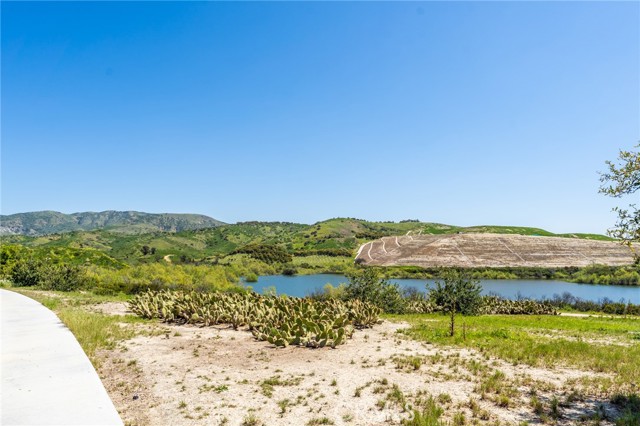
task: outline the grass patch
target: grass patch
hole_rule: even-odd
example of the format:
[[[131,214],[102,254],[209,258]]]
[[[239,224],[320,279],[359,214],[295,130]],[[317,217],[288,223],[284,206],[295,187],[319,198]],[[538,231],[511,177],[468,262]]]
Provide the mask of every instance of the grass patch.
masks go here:
[[[129,327],[123,327],[119,324],[123,319],[96,313],[91,313],[81,309],[75,308],[66,308],[57,312],[58,316],[74,335],[87,355],[92,358],[97,350],[102,348],[107,349],[113,349],[118,341],[122,341],[132,338],[135,334],[133,330]]]
[[[270,378],[263,380],[260,385],[263,395],[269,397],[273,396],[274,388],[277,386],[295,386],[301,383],[302,379],[301,377],[297,377],[284,380],[279,377],[281,376],[274,376]]]
[[[441,421],[440,418],[444,412],[443,408],[437,404],[435,400],[431,397],[430,397],[425,400],[419,401],[420,407],[413,410],[409,418],[402,421],[402,425],[407,426],[445,426],[447,423]]]
[[[334,425],[333,421],[326,417],[321,417],[323,418],[316,418],[312,419],[306,423],[307,426],[326,425]]]
[[[626,395],[622,394],[617,394],[612,397],[611,402],[619,408],[622,413],[616,422],[616,426],[635,426],[640,425],[640,396],[637,394],[630,394]]]
[[[431,343],[472,348],[484,353],[518,364],[546,367],[565,366],[610,374],[614,377],[612,381],[616,388],[624,388],[630,384],[640,382],[640,345],[634,344],[634,337],[640,330],[640,322],[636,319],[617,318],[501,315],[466,317],[467,328],[466,339],[461,336],[449,337],[447,331],[448,319],[441,315],[409,315],[387,316],[387,318],[407,321],[413,326],[401,332],[415,339]]]
[[[422,357],[416,356],[403,356],[397,356],[392,359],[396,366],[396,369],[401,370],[407,370],[412,371],[419,370],[424,361]]]

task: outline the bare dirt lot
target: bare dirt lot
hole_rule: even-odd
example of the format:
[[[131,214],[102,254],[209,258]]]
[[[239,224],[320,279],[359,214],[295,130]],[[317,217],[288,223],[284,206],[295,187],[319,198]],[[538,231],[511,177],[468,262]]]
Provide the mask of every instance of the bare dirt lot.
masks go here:
[[[265,342],[256,341],[248,331],[235,331],[227,327],[201,327],[158,324],[136,324],[141,334],[133,339],[121,342],[115,349],[99,353],[99,373],[123,420],[130,425],[312,425],[324,424],[347,425],[398,425],[412,416],[413,408],[424,407],[429,397],[444,409],[443,419],[464,424],[518,425],[539,423],[539,416],[534,415],[536,404],[547,407],[554,398],[562,404],[562,414],[552,424],[574,425],[580,417],[591,416],[598,410],[614,410],[605,403],[585,394],[576,395],[574,385],[583,377],[593,377],[595,373],[566,369],[544,369],[513,365],[472,350],[449,348],[414,341],[397,332],[407,324],[386,321],[372,329],[358,330],[351,340],[335,349],[277,348]],[[100,312],[121,314],[126,307],[110,304]],[[612,424],[603,419],[599,424]]]
[[[468,267],[548,267],[587,266],[592,264],[615,265],[633,264],[633,256],[629,248],[616,242],[581,239],[482,233],[472,234],[424,235],[409,235],[394,237],[387,237],[364,244],[360,249],[356,259],[368,265],[391,266],[409,265],[427,267],[449,266]]]

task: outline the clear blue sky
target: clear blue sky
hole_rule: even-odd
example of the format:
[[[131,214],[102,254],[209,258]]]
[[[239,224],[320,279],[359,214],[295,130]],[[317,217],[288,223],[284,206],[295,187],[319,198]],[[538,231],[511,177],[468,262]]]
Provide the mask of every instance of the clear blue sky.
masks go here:
[[[640,4],[636,2],[497,2],[350,3],[80,2],[2,2],[2,214],[49,209],[65,212],[113,210],[203,213],[224,221],[277,220],[309,223],[339,216],[381,220],[417,219],[461,225],[490,224],[538,226],[557,232],[603,232],[616,221],[610,207],[623,202],[598,195],[598,171],[623,148],[629,149],[640,140]]]

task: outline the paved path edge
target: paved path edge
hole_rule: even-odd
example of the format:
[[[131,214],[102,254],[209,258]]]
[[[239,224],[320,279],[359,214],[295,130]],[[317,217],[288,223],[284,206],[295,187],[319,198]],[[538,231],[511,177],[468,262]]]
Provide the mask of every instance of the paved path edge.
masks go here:
[[[15,292],[0,288],[0,425],[124,425],[117,412],[97,373],[75,337],[53,312],[38,302]]]

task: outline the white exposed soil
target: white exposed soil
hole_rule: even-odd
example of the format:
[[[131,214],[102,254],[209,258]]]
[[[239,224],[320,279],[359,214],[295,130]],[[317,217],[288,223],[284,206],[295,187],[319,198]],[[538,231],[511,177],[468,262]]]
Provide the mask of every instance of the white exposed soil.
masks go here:
[[[556,395],[561,401],[572,390],[570,383],[594,373],[567,369],[548,369],[514,365],[465,349],[445,348],[411,340],[396,332],[407,325],[387,322],[372,329],[356,331],[353,339],[336,349],[276,348],[265,342],[256,341],[248,331],[235,331],[227,327],[209,327],[154,325],[148,333],[122,343],[118,349],[102,352],[100,372],[106,387],[125,422],[134,425],[241,425],[252,417],[264,425],[302,425],[325,418],[336,425],[380,425],[399,424],[410,416],[410,406],[426,395],[439,396],[447,419],[460,412],[481,424],[518,424],[524,421],[536,423],[531,407],[531,389],[535,388],[540,401],[548,401]],[[478,387],[497,370],[505,374],[504,384],[513,391],[506,403],[490,392],[481,392]],[[565,408],[557,424],[573,425],[579,416],[593,412],[598,401],[586,398]],[[392,396],[395,384],[405,399],[404,404]],[[418,357],[421,363],[416,370],[407,360]],[[472,361],[483,369],[484,373],[470,368]]]

